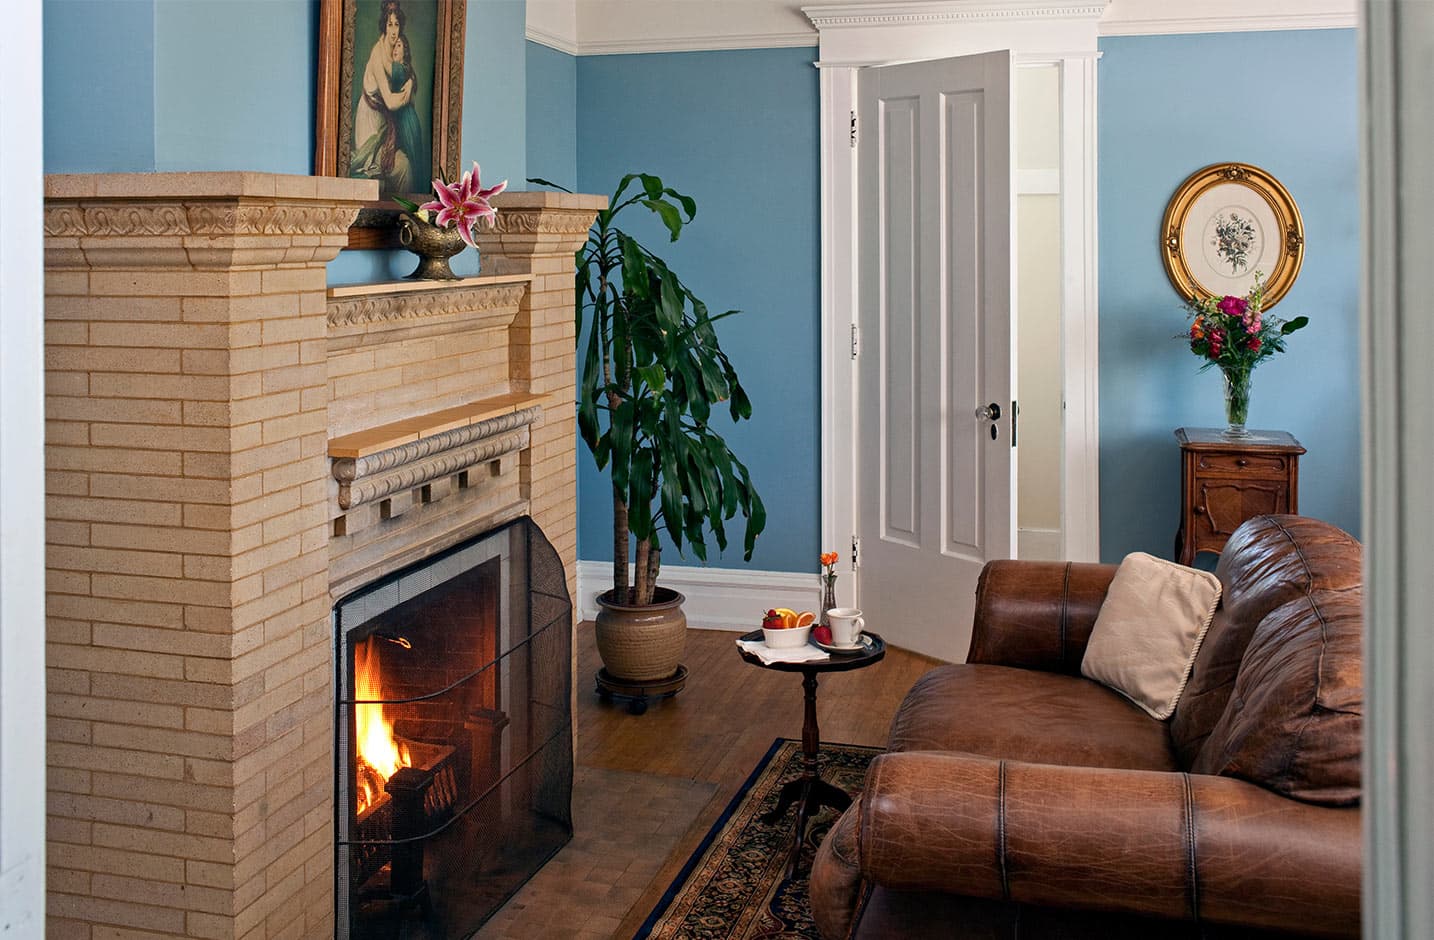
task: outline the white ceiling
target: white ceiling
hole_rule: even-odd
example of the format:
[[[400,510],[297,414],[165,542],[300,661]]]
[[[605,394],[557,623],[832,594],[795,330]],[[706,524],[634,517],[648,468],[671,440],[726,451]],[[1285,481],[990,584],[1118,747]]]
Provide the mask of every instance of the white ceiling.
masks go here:
[[[934,3],[870,0],[811,0],[807,3],[784,0],[527,0],[528,38],[572,54],[598,54],[817,45],[817,32],[801,9],[813,5],[903,9],[1007,6],[1016,9],[1040,5],[1029,0],[953,0]],[[1128,35],[1303,28],[1349,28],[1357,23],[1357,0],[1110,0],[1100,26],[1101,35]]]

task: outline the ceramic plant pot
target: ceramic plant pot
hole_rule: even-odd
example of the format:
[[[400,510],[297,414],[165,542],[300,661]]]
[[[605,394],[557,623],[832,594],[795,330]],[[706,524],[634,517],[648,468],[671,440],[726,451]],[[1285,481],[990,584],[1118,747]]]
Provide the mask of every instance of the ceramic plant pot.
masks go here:
[[[677,672],[685,648],[686,619],[681,607],[685,599],[681,593],[660,587],[655,589],[653,605],[641,606],[613,603],[611,590],[597,597],[599,608],[595,623],[596,643],[607,672],[617,679],[639,682],[647,682],[669,678]]]

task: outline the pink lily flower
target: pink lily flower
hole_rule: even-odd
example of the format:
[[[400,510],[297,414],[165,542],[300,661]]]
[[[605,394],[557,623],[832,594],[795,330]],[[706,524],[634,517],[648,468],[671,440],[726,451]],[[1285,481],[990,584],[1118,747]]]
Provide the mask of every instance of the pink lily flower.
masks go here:
[[[465,173],[459,181],[449,184],[437,179],[433,180],[433,188],[438,198],[419,207],[438,213],[432,223],[441,228],[458,225],[460,236],[468,246],[477,247],[472,230],[478,221],[486,219],[490,224],[496,221],[496,211],[487,200],[507,188],[507,180],[487,190],[481,188],[479,166],[475,161],[472,171]]]

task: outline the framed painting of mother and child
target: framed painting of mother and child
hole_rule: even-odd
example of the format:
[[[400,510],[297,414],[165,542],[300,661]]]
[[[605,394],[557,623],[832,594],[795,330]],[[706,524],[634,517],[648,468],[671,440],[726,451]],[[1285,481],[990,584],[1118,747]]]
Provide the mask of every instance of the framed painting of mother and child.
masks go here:
[[[381,197],[427,192],[434,178],[452,180],[459,176],[465,0],[322,0],[318,88],[316,174],[379,180]]]

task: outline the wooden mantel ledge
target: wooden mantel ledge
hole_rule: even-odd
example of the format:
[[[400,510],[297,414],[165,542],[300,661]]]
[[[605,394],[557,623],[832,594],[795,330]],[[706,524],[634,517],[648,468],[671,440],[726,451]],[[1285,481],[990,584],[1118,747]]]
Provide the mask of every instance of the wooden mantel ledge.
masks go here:
[[[331,439],[328,445],[329,458],[359,458],[453,429],[515,412],[544,402],[547,396],[522,393],[507,393],[345,435]]]
[[[526,273],[499,275],[482,275],[452,280],[404,280],[335,286],[328,288],[328,298],[341,299],[400,293],[440,291],[487,286],[527,283],[534,281],[534,275]]]

